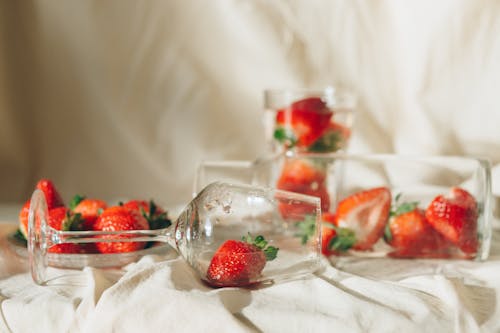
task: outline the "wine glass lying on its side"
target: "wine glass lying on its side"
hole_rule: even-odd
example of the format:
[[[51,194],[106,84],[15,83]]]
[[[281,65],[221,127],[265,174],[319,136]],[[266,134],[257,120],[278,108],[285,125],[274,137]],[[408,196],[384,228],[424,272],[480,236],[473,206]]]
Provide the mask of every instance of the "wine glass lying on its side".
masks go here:
[[[47,204],[42,191],[36,189],[32,195],[28,221],[28,248],[31,274],[36,283],[42,285],[47,283],[48,249],[59,244],[67,243],[140,242],[164,242],[175,248],[187,262],[205,282],[214,287],[243,287],[301,277],[320,269],[320,255],[321,235],[320,220],[321,212],[319,198],[286,191],[216,182],[205,187],[183,210],[174,224],[164,229],[116,231],[59,231],[49,226]]]

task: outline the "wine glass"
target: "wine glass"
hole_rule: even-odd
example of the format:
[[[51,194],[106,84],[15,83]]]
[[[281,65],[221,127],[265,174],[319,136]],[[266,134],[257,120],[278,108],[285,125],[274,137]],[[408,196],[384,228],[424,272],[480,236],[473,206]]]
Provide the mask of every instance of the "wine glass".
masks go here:
[[[215,182],[205,187],[182,211],[174,224],[164,229],[117,231],[64,231],[56,230],[48,225],[48,212],[44,194],[36,189],[32,195],[28,221],[28,249],[31,274],[36,283],[42,285],[47,283],[48,249],[58,244],[67,243],[125,242],[165,242],[178,251],[199,276],[211,286],[220,287],[230,286],[241,287],[250,286],[260,283],[271,283],[302,276],[320,269],[320,249],[321,229],[319,224],[321,211],[318,198],[285,191],[259,187]],[[246,252],[239,254],[237,249],[227,248],[222,249],[226,243],[243,243],[251,240],[260,244],[246,247]],[[246,263],[251,267],[255,266],[255,262],[261,260],[268,249],[274,249],[275,259],[261,262],[262,268],[241,268]],[[240,270],[238,277],[221,278],[212,272],[235,274],[234,270]],[[288,208],[293,213],[283,214]],[[303,232],[307,224],[307,236]],[[228,267],[233,264],[241,267]]]

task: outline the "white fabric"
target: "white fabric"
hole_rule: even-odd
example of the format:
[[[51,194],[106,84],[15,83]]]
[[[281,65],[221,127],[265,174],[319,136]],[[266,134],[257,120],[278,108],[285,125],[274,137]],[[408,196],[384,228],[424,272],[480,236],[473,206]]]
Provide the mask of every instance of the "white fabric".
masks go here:
[[[495,0],[408,0],[360,1],[352,0],[155,1],[43,0],[39,1],[0,1],[0,78],[0,201],[22,203],[29,195],[35,181],[41,177],[53,178],[65,198],[77,192],[106,199],[122,197],[154,197],[171,206],[188,202],[195,170],[200,160],[255,159],[265,147],[261,130],[262,92],[265,88],[296,87],[319,87],[334,83],[355,90],[359,102],[350,151],[355,152],[379,152],[476,155],[489,157],[493,165],[493,192],[500,197],[500,101],[497,90],[500,85],[500,3]],[[182,260],[148,257],[126,268],[126,274],[89,268],[76,276],[67,276],[59,285],[36,287],[25,272],[27,263],[11,255],[2,239],[0,261],[1,332],[217,331],[314,332],[324,331],[383,332],[500,332],[500,238],[496,230],[491,258],[485,263],[370,260],[336,262],[311,279],[289,282],[258,290],[210,289],[201,284]],[[497,197],[496,210],[500,215],[500,202]]]
[[[12,254],[7,247],[3,246],[1,276],[11,276],[0,281],[1,312],[0,331],[25,332],[71,332],[252,332],[256,331],[273,332],[498,332],[500,328],[500,309],[497,305],[500,294],[500,231],[494,233],[495,246],[488,261],[481,263],[466,261],[363,259],[346,258],[329,261],[325,258],[322,271],[303,279],[290,281],[254,290],[231,288],[212,289],[203,284],[186,262],[172,251],[162,256],[148,255],[137,262],[124,267],[123,271],[86,268],[82,271],[50,270],[51,276],[61,276],[49,281],[49,286],[36,286],[28,273],[23,273],[27,264],[26,260]],[[5,223],[0,230],[2,236],[14,229]],[[8,269],[17,266],[17,272]]]

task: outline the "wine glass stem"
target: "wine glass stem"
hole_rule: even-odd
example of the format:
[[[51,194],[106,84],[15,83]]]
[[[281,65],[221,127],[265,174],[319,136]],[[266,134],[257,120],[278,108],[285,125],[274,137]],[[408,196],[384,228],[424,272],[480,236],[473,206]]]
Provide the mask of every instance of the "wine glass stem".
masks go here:
[[[162,242],[167,243],[175,248],[175,240],[173,236],[173,227],[151,230],[139,230],[117,231],[56,231],[54,230],[50,238],[50,246],[65,243],[79,243],[124,242]]]

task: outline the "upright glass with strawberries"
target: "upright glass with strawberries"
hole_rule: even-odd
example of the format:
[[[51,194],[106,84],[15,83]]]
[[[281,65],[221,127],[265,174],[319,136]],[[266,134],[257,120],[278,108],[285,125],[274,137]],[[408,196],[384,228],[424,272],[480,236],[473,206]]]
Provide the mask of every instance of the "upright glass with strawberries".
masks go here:
[[[351,127],[353,122],[355,102],[355,98],[350,92],[333,87],[329,87],[322,90],[265,90],[264,95],[264,101],[265,107],[264,118],[265,134],[270,150],[274,152],[286,150],[292,150],[300,152],[330,153],[346,149],[351,135]]]

